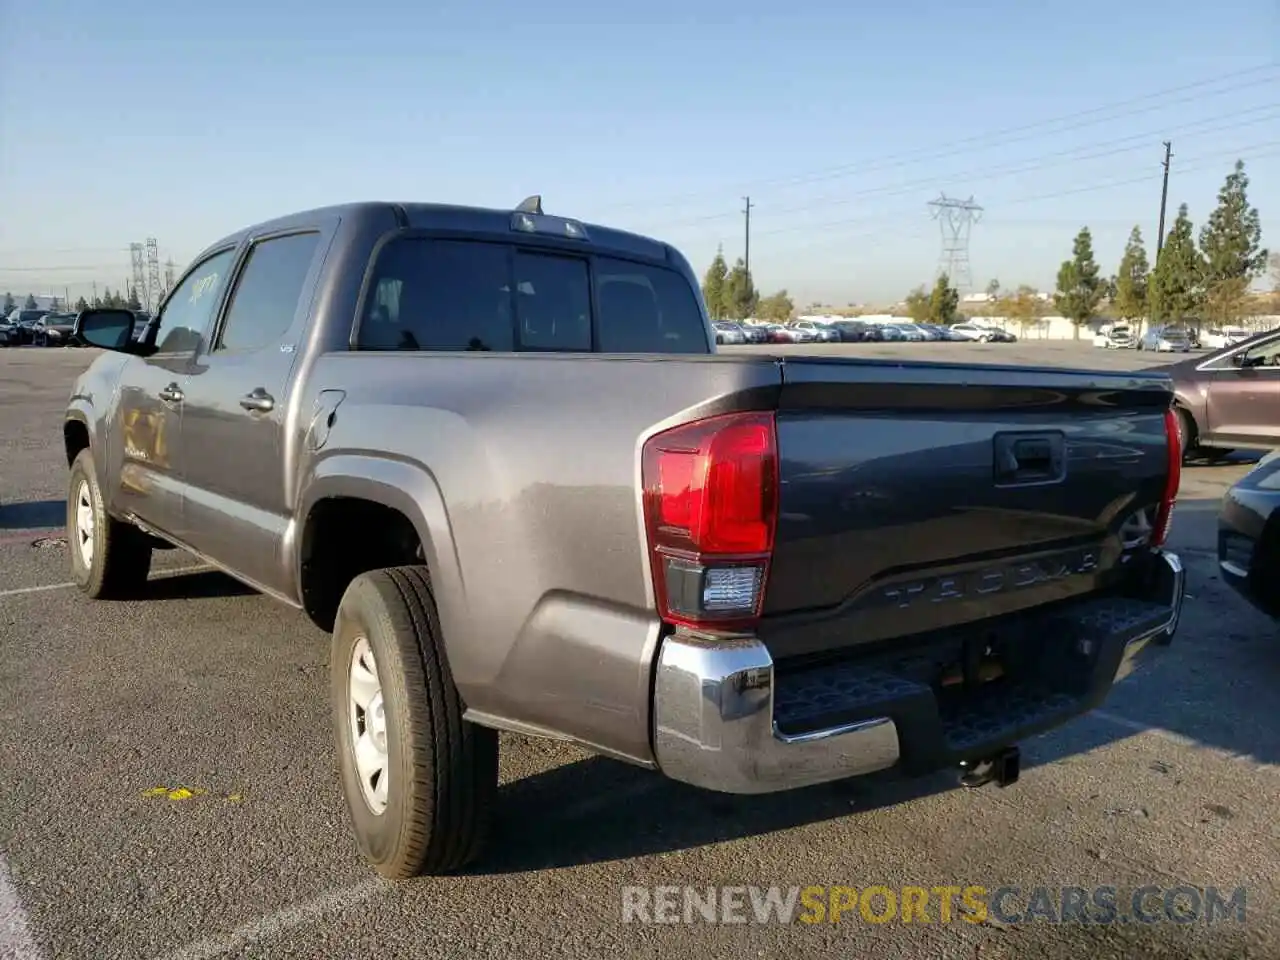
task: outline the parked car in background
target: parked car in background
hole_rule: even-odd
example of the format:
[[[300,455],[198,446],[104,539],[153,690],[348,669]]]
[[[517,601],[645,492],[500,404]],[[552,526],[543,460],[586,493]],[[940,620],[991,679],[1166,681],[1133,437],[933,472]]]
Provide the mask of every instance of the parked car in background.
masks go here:
[[[767,343],[769,338],[767,325],[759,323],[744,323],[740,325],[747,342],[751,344],[760,344]]]
[[[957,334],[953,334],[949,327],[937,324],[928,323],[917,325],[932,334],[934,339],[941,341],[959,341],[965,339]]]
[[[925,338],[923,333],[911,324],[905,324],[896,322],[882,324],[882,329],[886,334],[885,339],[891,339],[887,334],[891,331],[897,332],[897,339],[912,342],[922,342]]]
[[[11,325],[10,341],[12,345],[23,345],[32,343],[34,339],[34,330],[36,323],[51,311],[40,309],[16,309],[9,314],[9,321]]]
[[[1149,350],[1159,352],[1189,352],[1191,348],[1191,339],[1182,328],[1165,326],[1151,329],[1137,341],[1137,350]]]
[[[726,321],[714,322],[715,340],[716,344],[739,345],[747,342],[745,331],[738,324]]]
[[[950,325],[949,330],[961,339],[985,343],[993,340],[993,330],[968,322],[961,322]]]
[[[1167,366],[1149,369],[1166,371],[1173,381],[1182,448],[1186,454],[1222,455],[1235,448],[1266,449],[1280,447],[1280,330],[1273,330],[1205,356],[1198,356]]]
[[[910,334],[917,334],[919,341],[934,341],[938,339],[937,335],[930,330],[926,325],[919,324],[912,321],[894,321],[894,325],[897,326]]]
[[[33,343],[38,346],[67,346],[71,341],[77,315],[73,313],[49,314],[39,319],[33,327]]]
[[[840,338],[838,331],[826,324],[808,320],[800,320],[791,325],[795,330],[800,331],[810,336],[812,342],[838,342]]]
[[[800,333],[793,328],[780,324],[767,324],[767,342],[774,344],[784,344],[800,342],[799,339]]]
[[[840,320],[831,324],[832,328],[836,331],[843,342],[862,342],[868,339],[868,325],[852,320]]]
[[[16,323],[11,323],[7,315],[0,317],[0,346],[5,346],[16,345]],[[10,341],[12,336],[13,342]]]
[[[1109,349],[1130,349],[1135,345],[1136,341],[1133,330],[1127,325],[1120,324],[1105,328],[1095,335],[1093,342],[1093,346]]]
[[[1227,491],[1220,509],[1218,521],[1218,558],[1221,578],[1259,610],[1274,618],[1280,619],[1280,449],[1270,453]]]
[[[1223,327],[1211,327],[1206,329],[1201,336],[1201,344],[1204,348],[1214,350],[1222,349],[1247,340],[1251,335],[1247,329],[1239,326],[1227,326]]]

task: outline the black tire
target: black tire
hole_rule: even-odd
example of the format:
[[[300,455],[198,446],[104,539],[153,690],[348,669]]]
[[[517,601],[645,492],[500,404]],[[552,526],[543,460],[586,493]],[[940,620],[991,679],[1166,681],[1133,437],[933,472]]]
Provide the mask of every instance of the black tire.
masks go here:
[[[390,879],[450,873],[478,857],[489,830],[498,779],[498,733],[463,720],[461,702],[446,659],[435,602],[426,567],[408,566],[372,571],[356,577],[343,595],[334,625],[331,660],[331,693],[341,781],[359,848],[378,873]],[[349,690],[353,656],[361,639],[366,639],[375,661],[385,723],[387,794],[385,808],[378,813],[365,797],[355,760],[355,727]]]
[[[107,512],[90,450],[85,448],[76,457],[71,466],[68,486],[66,528],[73,580],[86,595],[94,599],[123,599],[137,596],[143,591],[150,570],[152,550],[147,536],[131,525],[111,517]],[[87,556],[78,518],[85,499],[92,529]]]

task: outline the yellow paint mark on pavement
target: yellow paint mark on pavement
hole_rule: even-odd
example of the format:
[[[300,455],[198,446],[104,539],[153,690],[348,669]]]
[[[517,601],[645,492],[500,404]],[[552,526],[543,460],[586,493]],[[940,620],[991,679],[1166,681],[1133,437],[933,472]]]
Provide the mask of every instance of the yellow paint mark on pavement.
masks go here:
[[[207,789],[182,787],[172,788],[160,786],[143,790],[141,795],[145,798],[154,798],[165,797],[170,800],[179,801],[191,799],[208,793]]]

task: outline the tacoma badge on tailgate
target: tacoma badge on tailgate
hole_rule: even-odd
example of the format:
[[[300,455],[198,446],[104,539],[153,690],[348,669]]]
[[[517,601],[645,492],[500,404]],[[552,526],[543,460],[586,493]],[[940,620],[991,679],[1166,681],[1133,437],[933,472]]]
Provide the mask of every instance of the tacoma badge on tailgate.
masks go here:
[[[886,602],[899,608],[907,608],[921,601],[934,603],[965,599],[1035,586],[1092,572],[1098,568],[1097,554],[1093,549],[1077,549],[1032,560],[1024,560],[957,573],[905,581],[881,588],[876,606],[881,606]]]

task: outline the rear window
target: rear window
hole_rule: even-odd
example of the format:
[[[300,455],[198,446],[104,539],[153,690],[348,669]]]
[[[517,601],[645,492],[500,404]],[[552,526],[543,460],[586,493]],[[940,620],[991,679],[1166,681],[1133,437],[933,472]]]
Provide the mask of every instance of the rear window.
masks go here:
[[[601,352],[705,353],[709,350],[702,316],[692,287],[678,271],[606,257],[588,258],[519,249],[504,243],[405,237],[388,243],[379,254],[359,326],[357,346],[364,350],[589,352],[594,344]]]

